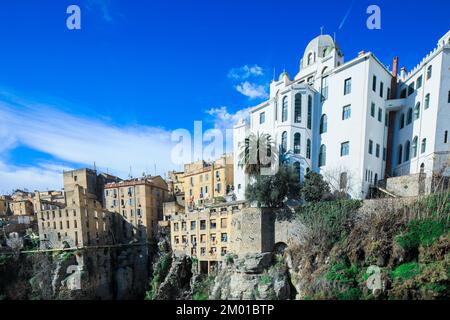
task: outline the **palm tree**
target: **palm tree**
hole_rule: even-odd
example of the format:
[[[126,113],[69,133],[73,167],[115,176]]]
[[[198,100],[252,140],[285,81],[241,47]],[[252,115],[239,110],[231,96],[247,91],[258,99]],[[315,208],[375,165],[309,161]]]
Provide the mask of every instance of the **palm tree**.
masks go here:
[[[268,168],[276,162],[278,157],[275,145],[272,141],[271,135],[264,133],[260,134],[259,131],[257,134],[251,133],[245,140],[245,144],[241,146],[241,151],[239,155],[240,161],[240,166],[245,168],[245,172],[249,175],[254,177],[260,175],[262,168]]]

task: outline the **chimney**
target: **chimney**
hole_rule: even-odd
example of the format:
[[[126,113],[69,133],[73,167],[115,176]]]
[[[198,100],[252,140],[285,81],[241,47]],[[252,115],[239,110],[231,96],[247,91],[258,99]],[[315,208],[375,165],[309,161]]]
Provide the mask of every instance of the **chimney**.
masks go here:
[[[387,146],[386,161],[385,174],[385,179],[390,177],[392,165],[392,157],[393,149],[392,151],[393,138],[393,134],[395,118],[395,112],[390,111],[389,114],[389,122],[388,127]],[[387,99],[396,99],[397,95],[397,87],[398,67],[399,57],[394,57],[393,61],[393,65],[392,74],[393,78],[391,80],[391,96]],[[402,67],[402,73],[403,69],[406,74],[406,69]]]

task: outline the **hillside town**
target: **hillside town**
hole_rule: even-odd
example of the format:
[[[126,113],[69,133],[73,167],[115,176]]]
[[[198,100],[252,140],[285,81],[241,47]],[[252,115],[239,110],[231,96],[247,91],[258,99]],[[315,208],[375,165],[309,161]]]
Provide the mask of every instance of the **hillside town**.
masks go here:
[[[264,262],[269,253],[279,253],[296,247],[303,231],[301,226],[274,217],[281,209],[294,212],[314,199],[311,195],[305,195],[305,184],[324,185],[319,201],[336,200],[361,201],[363,208],[386,208],[386,200],[394,207],[449,190],[450,171],[449,167],[450,151],[448,134],[450,119],[450,31],[438,40],[435,48],[411,71],[399,67],[401,58],[393,57],[392,68],[388,69],[372,52],[362,52],[347,62],[337,42],[330,35],[320,35],[307,44],[293,78],[285,71],[270,83],[270,98],[251,109],[249,119],[241,119],[234,127],[234,147],[232,152],[211,161],[201,160],[184,164],[183,171],[171,171],[163,176],[151,175],[124,178],[101,172],[94,167],[61,172],[63,190],[19,190],[0,196],[0,254],[15,254],[34,252],[61,252],[145,245],[149,255],[154,254],[152,247],[160,245],[165,240],[173,257],[187,257],[195,262],[196,273],[208,275],[220,272],[222,265],[229,265],[241,259],[248,274],[264,274]],[[269,163],[268,168],[278,167],[274,174],[261,178],[260,174],[265,164],[249,161],[252,141],[259,147],[275,144],[271,157],[276,154],[276,160]],[[278,298],[294,298],[288,285],[278,287],[275,280],[274,291]],[[231,298],[253,298],[245,289]],[[282,174],[293,174],[294,180],[283,180]],[[224,292],[215,287],[216,297],[223,298]],[[154,287],[153,296],[161,289]],[[249,267],[253,258],[258,261]]]

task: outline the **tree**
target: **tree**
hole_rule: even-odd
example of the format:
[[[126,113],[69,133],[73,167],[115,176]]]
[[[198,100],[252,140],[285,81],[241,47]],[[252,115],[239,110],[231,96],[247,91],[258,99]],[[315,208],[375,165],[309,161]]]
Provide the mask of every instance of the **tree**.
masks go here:
[[[297,171],[291,166],[282,165],[276,174],[264,176],[265,175],[259,175],[255,177],[255,181],[246,188],[246,199],[250,202],[256,202],[259,207],[263,206],[271,208],[278,208],[283,206],[286,199],[298,198],[300,191],[300,185]]]
[[[323,178],[321,174],[310,171],[307,175],[306,173],[304,180],[304,183],[301,189],[301,194],[305,201],[310,202],[318,202],[325,199],[326,197],[330,195],[330,188],[327,182]]]
[[[261,174],[261,168],[267,168],[274,164],[277,158],[277,154],[275,146],[270,135],[264,133],[260,134],[259,132],[256,134],[252,133],[245,139],[245,143],[241,146],[241,150],[239,155],[240,161],[240,166],[244,168],[245,172],[250,176],[255,177]]]

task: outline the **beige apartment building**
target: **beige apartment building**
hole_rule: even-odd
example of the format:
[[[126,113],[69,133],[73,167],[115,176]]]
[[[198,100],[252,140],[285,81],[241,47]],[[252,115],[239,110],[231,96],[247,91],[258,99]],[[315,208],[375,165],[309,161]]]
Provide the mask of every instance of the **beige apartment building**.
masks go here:
[[[71,191],[71,203],[66,206],[55,202],[51,207],[48,203],[44,203],[37,215],[41,248],[59,248],[70,247],[70,248],[87,246],[104,245],[112,243],[114,239],[113,229],[114,219],[113,214],[102,208],[101,202],[97,201],[94,195],[90,194],[81,186],[75,185]]]
[[[97,195],[99,189],[103,191],[104,176],[97,175],[96,170],[86,169],[87,168],[65,172],[63,174],[65,201],[62,201],[62,193],[47,193],[35,192],[35,204],[38,208],[37,213],[38,225],[41,248],[50,248],[79,247],[111,244],[116,242],[115,219],[114,215],[103,208],[102,204]],[[119,178],[110,176],[111,180]]]
[[[31,193],[24,191],[20,190],[16,190],[11,197],[12,201],[10,203],[10,209],[13,215],[18,216],[31,216],[35,214],[33,203],[33,196]]]
[[[176,212],[170,216],[171,246],[175,254],[185,254],[197,258],[199,271],[204,273],[210,271],[219,262],[225,259],[229,250],[232,217],[233,213],[243,208],[245,202],[234,202],[227,204],[217,204],[208,206],[201,210],[190,212]]]
[[[211,204],[217,202],[221,202],[233,188],[233,155],[224,155],[217,160],[210,162],[203,161],[203,160],[184,165],[183,185],[185,196],[185,204],[187,209],[191,211],[195,209],[201,209],[207,204]]]
[[[163,204],[168,198],[168,187],[166,182],[159,176],[138,178],[105,185],[105,208],[110,211],[116,213],[120,219],[119,226],[121,237],[126,238],[137,238],[141,240],[150,240],[156,236],[158,228],[158,222],[163,219]]]

